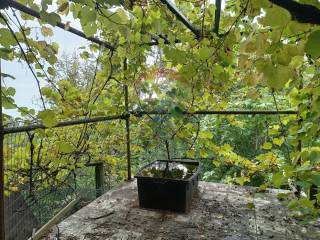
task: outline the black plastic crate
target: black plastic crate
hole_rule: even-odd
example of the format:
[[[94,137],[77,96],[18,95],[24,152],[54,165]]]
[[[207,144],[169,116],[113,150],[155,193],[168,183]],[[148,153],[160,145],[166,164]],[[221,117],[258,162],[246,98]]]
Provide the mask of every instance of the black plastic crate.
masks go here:
[[[138,188],[139,202],[140,207],[145,208],[168,210],[178,212],[188,212],[190,208],[192,197],[196,191],[198,186],[199,174],[200,170],[200,166],[199,162],[195,161],[186,161],[188,160],[179,161],[157,160],[143,167],[137,175],[136,174]],[[142,173],[153,166],[154,166],[163,164],[167,166],[166,163],[171,164],[181,165],[190,167],[190,166],[194,167],[193,173],[188,175],[183,179],[177,179],[173,176],[146,176]]]

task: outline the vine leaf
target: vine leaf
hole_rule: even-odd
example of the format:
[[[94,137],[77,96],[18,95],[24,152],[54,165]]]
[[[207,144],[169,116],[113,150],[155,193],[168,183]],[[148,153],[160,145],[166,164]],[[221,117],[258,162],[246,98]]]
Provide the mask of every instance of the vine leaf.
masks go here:
[[[282,8],[275,6],[271,7],[273,8],[269,8],[264,11],[266,11],[266,15],[265,16],[261,21],[261,22],[264,26],[279,27],[283,27],[288,24],[291,19],[291,17],[290,13],[286,10]]]
[[[74,151],[72,150],[74,150],[72,145],[66,142],[60,141],[56,143],[60,152],[65,153],[70,153]]]
[[[272,148],[272,144],[269,142],[267,142],[263,144],[262,148],[266,150],[270,150]]]
[[[284,138],[283,137],[281,138],[274,138],[273,141],[274,144],[280,146],[284,143]]]
[[[16,43],[16,42],[14,38],[9,30],[4,28],[1,28],[0,31],[0,46],[1,44],[4,48],[8,49],[10,46],[14,46]]]
[[[52,29],[45,26],[42,26],[41,31],[41,32],[43,35],[44,36],[53,36],[53,32]]]
[[[320,39],[320,30],[318,30],[313,32],[309,35],[309,36],[305,46],[305,49],[306,53],[310,55],[313,59],[318,59],[316,58],[320,57],[320,43],[319,45]]]
[[[43,124],[47,127],[49,127],[49,128],[54,126],[58,124],[55,113],[53,110],[45,110],[43,111],[42,111],[38,113],[38,117],[42,120]]]
[[[273,173],[272,180],[273,184],[277,187],[279,187],[285,182],[285,178],[281,172],[279,172],[274,174]]]
[[[40,14],[41,20],[53,26],[56,26],[58,22],[61,22],[61,19],[59,15],[55,13],[51,12],[53,13],[48,13],[44,11],[41,11]]]

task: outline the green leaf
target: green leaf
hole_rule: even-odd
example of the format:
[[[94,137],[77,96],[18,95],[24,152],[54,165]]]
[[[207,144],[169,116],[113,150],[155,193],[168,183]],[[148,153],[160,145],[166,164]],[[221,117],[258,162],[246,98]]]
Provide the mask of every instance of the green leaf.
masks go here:
[[[45,26],[42,26],[41,28],[41,32],[43,35],[44,36],[53,36],[53,32],[52,29]]]
[[[199,132],[199,138],[204,139],[212,139],[213,138],[213,134],[209,131],[203,131]]]
[[[285,178],[281,172],[279,172],[274,174],[273,173],[272,180],[273,184],[277,187],[279,187],[285,182]]]
[[[52,0],[41,0],[41,3],[42,11],[47,11],[48,7],[48,5],[52,5]]]
[[[12,60],[13,55],[11,53],[14,51],[10,48],[4,48],[0,47],[0,58],[4,59],[5,60]]]
[[[207,47],[203,47],[199,49],[199,57],[201,60],[205,60],[209,58],[212,54],[213,53],[212,49],[211,49]]]
[[[49,75],[50,74],[51,76],[55,76],[56,74],[55,70],[51,67],[48,67],[47,71]]]
[[[41,20],[53,26],[56,26],[58,22],[61,22],[61,19],[59,15],[53,12],[51,13],[47,13],[46,11],[42,11],[41,10],[40,15]]]
[[[10,96],[14,96],[16,92],[16,90],[12,87],[10,87],[6,89],[6,91],[7,97],[9,95]]]
[[[88,24],[82,27],[84,32],[87,37],[90,37],[94,35],[97,31],[97,25],[95,23],[92,23]]]
[[[65,153],[69,153],[73,152],[74,148],[74,147],[70,144],[66,142],[60,141],[56,143],[60,152]]]
[[[263,73],[263,76],[267,84],[270,88],[281,89],[283,88],[288,81],[293,75],[293,69],[289,66],[285,66],[280,64],[274,65],[273,65],[271,61],[265,60],[261,60],[263,61],[257,61],[257,69]]]
[[[58,12],[61,13],[65,11],[69,8],[69,2],[65,2],[61,4],[58,9]]]
[[[15,38],[14,38],[9,30],[10,29],[2,28],[0,30],[0,45],[1,45],[5,48],[7,49],[8,48],[11,46],[12,46],[16,45],[16,41]]]
[[[247,182],[250,182],[250,178],[249,178],[245,176],[241,176],[243,177],[238,177],[235,179],[236,183],[237,183],[242,186]]]
[[[262,148],[266,150],[270,150],[272,147],[272,143],[268,142],[265,142],[262,147]]]
[[[202,149],[200,151],[200,157],[203,158],[207,158],[209,155],[207,151]]]
[[[280,138],[273,138],[273,140],[272,140],[275,145],[281,146],[284,142],[284,138],[282,137]]]
[[[316,173],[318,174],[312,176],[312,181],[315,185],[320,186],[320,173]]]
[[[318,59],[316,58],[320,57],[320,30],[316,30],[310,34],[306,43],[305,48],[306,53],[310,55],[313,59]]]
[[[43,124],[47,127],[49,127],[49,128],[54,126],[57,125],[58,122],[57,121],[56,116],[53,110],[45,110],[43,111],[42,111],[38,113],[38,117],[42,120]]]
[[[96,10],[86,6],[82,8],[80,13],[81,15],[80,21],[82,26],[83,27],[89,23],[95,22],[97,17],[97,12]]]
[[[265,17],[260,21],[264,26],[279,27],[283,27],[287,25],[291,19],[291,17],[290,13],[286,10],[280,7],[278,7],[274,5],[272,8],[269,8],[265,9],[266,13]]]
[[[283,167],[284,175],[287,177],[292,177],[294,175],[295,171],[294,167],[290,165],[284,165]]]
[[[41,94],[47,97],[48,97],[52,96],[53,92],[51,88],[49,87],[42,87],[41,90]]]
[[[143,11],[141,7],[136,5],[134,5],[133,8],[132,13],[133,11],[133,13],[137,19],[142,19],[143,17]]]
[[[215,12],[216,8],[215,4],[209,4],[208,8],[208,12],[211,16],[215,16]]]
[[[6,109],[16,109],[17,105],[16,107],[14,100],[12,98],[8,97],[4,97],[3,99],[2,106]]]

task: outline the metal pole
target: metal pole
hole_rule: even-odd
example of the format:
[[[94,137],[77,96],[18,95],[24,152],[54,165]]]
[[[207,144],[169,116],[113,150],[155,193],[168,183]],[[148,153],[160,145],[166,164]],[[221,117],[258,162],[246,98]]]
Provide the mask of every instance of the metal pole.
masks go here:
[[[4,209],[4,160],[3,143],[4,139],[3,128],[3,122],[2,103],[2,77],[1,62],[1,58],[0,61],[0,239],[4,240],[5,238],[5,228]]]
[[[125,120],[126,124],[126,142],[127,160],[127,172],[128,180],[131,180],[131,157],[130,140],[130,122],[129,105],[128,88],[128,86],[126,85],[124,86],[125,102],[125,107],[127,114],[127,116]],[[126,64],[125,65],[126,67]]]
[[[299,138],[298,143],[297,150],[299,151],[300,155],[297,161],[297,165],[300,166],[301,166],[302,160],[301,153],[302,155],[302,142]],[[301,195],[302,190],[301,186],[297,185],[297,193],[296,193],[299,198]],[[298,120],[298,125],[301,129],[302,121],[303,121],[301,117],[301,115]],[[299,85],[299,91],[300,93],[303,88],[303,85],[302,80]],[[299,137],[298,134],[297,137]]]
[[[70,32],[74,34],[90,41],[106,47],[107,48],[111,50],[115,50],[115,49],[110,43],[104,42],[99,39],[92,37],[88,37],[82,32],[63,23],[59,22],[57,23],[57,27],[58,27],[66,31]],[[27,7],[24,5],[12,0],[7,0],[7,4],[11,7],[23,12],[36,18],[41,19],[40,14],[40,13],[32,9]]]
[[[168,7],[168,8],[177,18],[179,20],[193,33],[194,33],[197,38],[201,38],[201,36],[200,31],[195,28],[192,24],[179,10],[174,3],[169,0],[162,0],[160,1]]]
[[[104,188],[104,166],[102,162],[100,162],[95,165],[95,172],[96,190],[96,196],[97,198],[101,196],[103,192]]]
[[[214,31],[218,36],[219,34],[219,26],[220,22],[221,8],[221,0],[216,0],[216,4],[215,17],[214,27]]]
[[[93,123],[107,121],[123,119],[127,118],[126,117],[126,115],[116,115],[112,116],[106,116],[90,118],[86,118],[78,120],[73,120],[60,122],[55,126],[51,128],[54,128],[70,126],[71,126],[89,123]],[[48,129],[48,127],[47,127],[42,124],[34,124],[32,125],[19,127],[5,128],[4,129],[4,134],[17,133],[30,131],[38,129]]]
[[[111,116],[106,116],[91,118],[87,118],[78,120],[74,120],[59,122],[56,126],[52,127],[54,128],[77,125],[82,124],[99,122],[115,120],[122,119],[126,119],[128,116],[128,114],[132,114],[138,117],[142,117],[144,115],[157,115],[170,114],[170,112],[164,110],[152,111],[146,112],[148,111],[129,111],[129,108],[126,114]],[[187,115],[276,115],[280,114],[287,115],[295,115],[299,112],[292,110],[275,111],[261,110],[227,110],[215,111],[208,110],[204,111],[199,111],[191,112],[183,111],[182,114]],[[28,126],[16,127],[4,128],[3,133],[4,135],[13,133],[17,133],[30,131],[38,129],[45,129],[49,128],[41,124],[33,124]]]
[[[32,196],[33,194],[33,164],[34,151],[35,149],[33,141],[34,137],[34,135],[36,134],[27,132],[28,138],[29,138],[30,146],[30,151],[29,168],[29,196]]]
[[[186,111],[182,111],[183,116],[184,115],[276,115],[280,114],[285,115],[295,115],[299,112],[292,110],[284,110],[280,111],[272,110],[201,110],[199,111],[190,112]],[[170,112],[165,110],[159,110],[155,111],[133,111],[130,113],[138,117],[140,116],[147,115],[157,115],[170,114]]]

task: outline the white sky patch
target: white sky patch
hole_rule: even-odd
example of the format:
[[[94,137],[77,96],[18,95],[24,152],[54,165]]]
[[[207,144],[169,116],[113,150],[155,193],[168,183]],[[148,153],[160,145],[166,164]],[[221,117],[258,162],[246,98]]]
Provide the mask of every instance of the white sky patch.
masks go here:
[[[4,82],[7,87],[13,87],[17,90],[14,98],[16,104],[20,107],[24,107],[32,108],[36,110],[41,110],[40,97],[36,81],[27,65],[24,61],[16,61],[10,62],[2,60],[1,64],[2,66],[2,72],[9,74],[17,78],[14,80],[6,78]],[[51,42],[57,42],[59,45],[59,50],[58,57],[64,53],[71,54],[78,50],[79,47],[88,45],[90,42],[82,38],[64,30],[57,27],[53,27],[49,25],[46,25],[53,29],[54,35],[50,38],[45,38],[46,41]],[[66,23],[69,21],[71,26],[80,30],[81,30],[81,25],[79,20],[73,18],[71,13],[66,16],[61,16],[62,22]],[[16,109],[12,110],[8,110],[4,109],[4,113],[15,117],[20,116]],[[31,27],[40,27],[38,21],[27,21],[27,25]],[[54,11],[57,7],[55,6],[50,6],[47,12]],[[43,86],[47,85],[47,82],[40,78],[40,84]],[[5,11],[15,20],[15,18],[9,9]],[[35,31],[33,31],[32,36],[36,37]],[[15,10],[16,13],[19,17],[19,11]],[[22,25],[25,21],[20,19]],[[15,26],[11,23],[12,27]],[[14,29],[17,30],[16,26]]]

